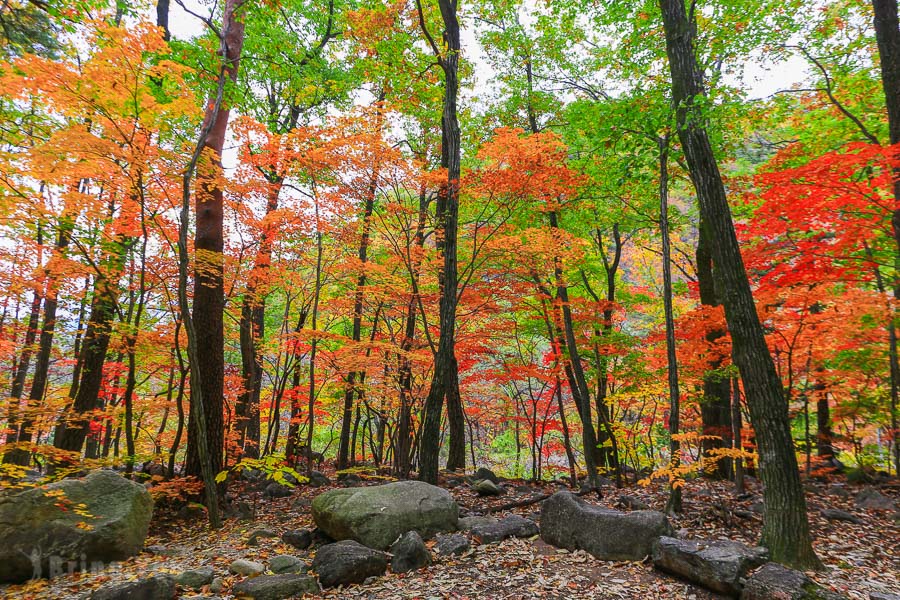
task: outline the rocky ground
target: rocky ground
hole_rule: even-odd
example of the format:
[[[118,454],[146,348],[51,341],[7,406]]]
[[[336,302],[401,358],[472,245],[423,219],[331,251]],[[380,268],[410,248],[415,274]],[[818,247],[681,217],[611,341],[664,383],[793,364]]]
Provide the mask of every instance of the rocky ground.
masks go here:
[[[210,533],[203,525],[203,515],[184,510],[180,515],[157,511],[144,553],[96,572],[67,574],[55,578],[0,588],[1,597],[46,599],[85,598],[103,584],[143,578],[154,573],[182,576],[186,570],[199,569],[197,589],[177,588],[180,598],[233,598],[245,576],[234,573],[236,559],[258,563],[254,568],[313,561],[315,549],[299,550],[280,537],[285,533],[314,528],[310,508],[312,498],[335,484],[323,487],[298,486],[287,497],[273,498],[260,486],[242,483],[234,490],[244,503],[242,514],[231,515],[222,530]],[[709,599],[723,597],[656,571],[649,560],[634,562],[599,561],[583,551],[567,551],[547,545],[537,536],[478,545],[473,539],[471,547],[460,555],[444,556],[434,551],[435,540],[426,542],[435,558],[430,566],[405,574],[389,573],[358,585],[328,589],[321,595],[332,598],[437,599],[489,598],[493,599],[572,598]],[[900,518],[896,510],[900,489],[888,485],[877,489],[825,483],[809,486],[808,498],[816,549],[827,569],[810,575],[825,587],[855,599],[865,600],[880,593],[900,593]],[[697,481],[686,484],[684,513],[670,521],[680,537],[735,540],[752,544],[758,539],[762,506],[757,482],[750,480],[747,493],[737,497],[728,483]],[[478,496],[470,484],[455,477],[445,483],[465,514],[478,515],[496,507],[560,490],[556,484],[530,485],[520,481],[501,482],[502,496]],[[664,489],[639,487],[622,490],[606,487],[601,498],[585,497],[590,502],[622,510],[665,507]],[[540,503],[494,512],[495,518],[515,513],[538,521]],[[358,482],[352,485],[383,483],[379,480]]]

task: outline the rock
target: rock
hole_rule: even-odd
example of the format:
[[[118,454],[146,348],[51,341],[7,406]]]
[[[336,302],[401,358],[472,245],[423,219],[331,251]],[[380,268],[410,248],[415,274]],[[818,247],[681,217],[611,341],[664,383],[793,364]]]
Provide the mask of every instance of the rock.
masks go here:
[[[446,534],[436,536],[436,544],[435,548],[438,554],[446,556],[463,554],[470,549],[470,543],[467,537],[461,534]]]
[[[313,535],[311,531],[306,529],[300,529],[302,530],[287,531],[282,534],[281,539],[286,543],[298,549],[303,550],[309,548],[313,540]]]
[[[499,479],[491,470],[484,467],[479,467],[475,472],[472,477],[472,481],[484,480],[488,480],[495,484],[499,485],[500,481]]]
[[[326,545],[319,549],[311,567],[319,574],[319,579],[323,587],[331,587],[355,583],[362,583],[369,577],[382,575],[387,569],[388,557],[386,553],[368,548],[353,540],[345,540]]]
[[[880,510],[894,510],[895,507],[892,499],[884,495],[876,489],[871,487],[865,487],[856,495],[855,502],[858,508]]]
[[[292,495],[292,489],[289,487],[276,482],[272,482],[265,487],[264,494],[270,498],[284,498]]]
[[[498,522],[498,518],[487,516],[472,516],[459,519],[458,524],[459,531],[468,531],[479,525],[493,524]]]
[[[833,521],[843,521],[857,524],[861,524],[863,520],[849,512],[838,509],[821,509],[820,514],[827,519]]]
[[[250,576],[257,575],[265,571],[265,566],[260,563],[244,559],[235,559],[229,566],[229,571],[232,573],[245,576]]]
[[[184,521],[205,521],[207,518],[207,511],[204,505],[193,502],[189,502],[189,503],[181,507],[176,514],[177,518]]]
[[[95,590],[90,596],[90,600],[170,600],[176,596],[176,582],[170,575],[155,575],[145,579],[120,583],[109,583]]]
[[[308,566],[304,561],[297,557],[292,555],[278,555],[269,560],[269,570],[277,574],[285,574],[306,573]]]
[[[472,484],[472,489],[480,496],[497,496],[503,494],[503,490],[495,483],[488,479],[482,479],[484,480],[479,480]]]
[[[751,570],[764,564],[768,558],[768,552],[763,548],[752,548],[736,542],[720,540],[709,542],[683,540],[663,536],[655,543],[652,554],[654,565],[660,570],[677,575],[712,590],[723,594],[736,595],[741,592],[741,580]]]
[[[233,510],[238,519],[244,521],[252,521],[256,517],[254,508],[247,502],[242,500],[235,503]]]
[[[179,549],[175,548],[171,548],[164,545],[158,544],[154,544],[144,548],[144,551],[152,555],[159,556],[175,556],[179,554]]]
[[[313,487],[322,487],[327,486],[331,484],[331,480],[325,475],[319,471],[313,471],[311,473],[309,479],[309,485]]]
[[[828,491],[830,494],[840,497],[838,498],[846,499],[850,498],[850,493],[843,484],[834,483],[829,486]]]
[[[770,562],[754,573],[746,580],[741,596],[741,600],[845,600],[844,596],[830,591],[820,586],[803,573],[783,566],[779,564]]]
[[[298,597],[307,594],[319,594],[320,588],[314,577],[300,574],[279,574],[277,575],[262,575],[245,580],[235,585],[232,589],[233,594],[240,598],[250,597],[254,600],[282,600],[287,598]]]
[[[338,477],[338,480],[341,485],[345,487],[357,487],[362,485],[363,481],[362,477],[357,474],[353,473],[345,474]]]
[[[869,592],[869,600],[900,600],[900,594],[896,594],[888,592]]]
[[[458,506],[448,491],[420,481],[401,481],[377,486],[331,490],[317,496],[313,501],[312,514],[317,525],[329,536],[338,540],[353,539],[371,548],[386,549],[402,534],[408,531],[415,531],[426,538],[438,532],[457,530]]]
[[[544,502],[541,514],[541,532],[543,540],[552,545],[572,550],[581,548],[600,560],[641,560],[652,552],[653,543],[660,537],[671,535],[672,530],[664,514],[654,511],[634,511],[625,513],[591,505],[569,492],[559,491]]]
[[[530,537],[539,533],[539,529],[536,523],[518,515],[512,514],[495,523],[479,525],[472,528],[471,532],[476,539],[481,544],[486,544],[498,542],[511,537]]]
[[[269,538],[277,538],[278,534],[272,530],[266,529],[256,529],[250,533],[247,540],[247,544],[251,546],[258,545],[260,539]]]
[[[182,587],[190,589],[197,590],[211,583],[215,575],[213,567],[205,566],[197,569],[188,570],[181,573],[176,579],[176,583]]]
[[[33,578],[54,576],[71,568],[80,569],[125,559],[141,552],[147,533],[153,507],[152,499],[144,486],[126,479],[111,470],[97,470],[80,479],[68,479],[16,493],[5,493],[0,499],[0,582],[20,582]],[[57,502],[71,505],[84,504],[84,512],[91,516],[78,515],[75,510],[61,510]]]
[[[210,584],[209,587],[210,592],[215,593],[219,593],[223,591],[224,587],[224,580],[220,577],[215,577]]]
[[[430,564],[431,564],[431,555],[420,535],[413,530],[402,535],[391,547],[390,552],[392,553],[391,568],[394,573],[403,573],[419,569]]]
[[[617,500],[617,506],[631,510],[650,510],[650,505],[630,495],[620,495]]]

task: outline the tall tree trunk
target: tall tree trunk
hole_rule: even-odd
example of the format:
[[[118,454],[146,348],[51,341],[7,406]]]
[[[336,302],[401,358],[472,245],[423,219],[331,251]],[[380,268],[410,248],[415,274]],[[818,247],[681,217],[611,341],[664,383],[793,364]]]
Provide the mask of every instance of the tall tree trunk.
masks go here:
[[[99,408],[99,396],[103,381],[103,370],[110,341],[110,336],[119,290],[118,281],[124,269],[125,256],[132,239],[119,234],[111,243],[106,252],[107,256],[104,265],[96,275],[90,315],[82,344],[80,357],[81,367],[76,392],[70,408],[61,418],[55,433],[54,444],[59,449],[80,453],[89,429],[90,413]]]
[[[439,310],[440,322],[440,337],[430,389],[425,402],[424,419],[420,441],[420,480],[436,484],[439,464],[441,420],[444,399],[448,394],[448,387],[459,381],[449,373],[455,367],[455,331],[458,281],[457,264],[457,236],[460,175],[460,130],[457,116],[458,70],[461,47],[456,0],[438,0],[444,26],[443,38],[446,48],[442,54],[424,27],[424,15],[418,7],[423,28],[445,74],[445,88],[442,121],[442,147],[441,164],[447,171],[447,183],[439,192],[437,212],[439,239],[438,243],[444,259],[441,277]],[[453,394],[458,395],[458,389]],[[464,438],[460,442],[464,445]]]
[[[236,81],[244,38],[244,25],[238,13],[245,4],[244,0],[227,0],[224,8],[221,44],[223,67],[219,75],[219,89],[216,100],[210,103],[204,122],[205,134],[202,145],[209,161],[198,174],[195,192],[196,225],[195,240],[193,308],[189,332],[195,334],[195,346],[203,351],[195,353],[196,366],[192,365],[192,391],[200,383],[205,433],[200,432],[198,415],[192,410],[189,422],[186,465],[186,475],[204,477],[204,469],[215,474],[222,470],[224,446],[224,326],[223,322],[224,302],[223,261],[224,232],[223,228],[224,206],[223,190],[220,185],[222,169],[221,159],[230,112],[229,108],[222,100],[225,80]],[[201,456],[198,437],[205,434],[208,455],[205,464]]]
[[[710,229],[713,258],[721,282],[726,317],[732,337],[734,361],[741,373],[759,449],[762,480],[764,485],[765,511],[762,542],[770,551],[773,560],[801,568],[822,567],[812,547],[805,499],[793,446],[787,407],[781,383],[768,350],[743,263],[723,182],[705,125],[703,79],[694,51],[695,23],[694,14],[686,11],[684,0],[660,0],[679,136],[700,205],[701,212]]]
[[[890,145],[900,144],[900,24],[897,0],[873,0],[875,32],[880,56],[882,82],[888,114]],[[891,422],[894,458],[894,472],[900,474],[900,361],[898,353],[897,315],[895,309],[889,324],[891,395]],[[894,186],[895,208],[892,213],[892,228],[896,247],[892,290],[895,300],[900,300],[900,165],[894,169]],[[900,156],[894,156],[895,160],[900,161]]]
[[[165,41],[169,41],[171,37],[169,27],[169,18],[170,0],[158,0],[156,6],[157,18],[156,25],[163,29],[163,38]]]
[[[258,458],[260,450],[260,418],[259,405],[262,383],[262,361],[258,346],[263,337],[265,320],[265,295],[260,290],[265,284],[271,262],[271,257],[276,229],[271,222],[265,221],[253,267],[249,275],[242,302],[239,326],[243,389],[235,404],[235,417],[239,436],[238,443],[245,457]],[[284,179],[280,176],[270,181],[265,216],[270,216],[278,207],[278,202]]]
[[[355,350],[361,340],[362,324],[362,315],[364,306],[367,265],[372,216],[377,189],[379,173],[379,159],[375,158],[373,170],[364,202],[363,211],[362,230],[358,249],[359,273],[357,278],[354,299],[352,326],[352,340]],[[354,405],[354,397],[362,395],[357,388],[357,382],[360,386],[365,372],[355,368],[348,375],[345,389],[341,430],[338,453],[337,466],[339,470],[347,468],[351,445],[350,434],[351,421]],[[377,112],[377,132],[381,133],[382,114],[380,108]],[[383,101],[383,93],[378,101]]]
[[[13,374],[13,381],[9,401],[9,416],[6,439],[7,444],[13,444],[17,443],[22,420],[22,412],[20,402],[23,395],[27,376],[30,366],[33,349],[37,336],[42,300],[42,293],[36,285],[33,296],[21,352]],[[18,448],[11,448],[4,454],[3,462],[9,464],[18,464]],[[40,244],[40,231],[38,244]]]
[[[712,450],[731,446],[732,433],[731,414],[731,395],[729,379],[716,371],[721,365],[721,360],[715,360],[709,366],[709,371],[704,374],[703,395],[700,403],[702,427],[701,452],[707,461]],[[708,229],[701,216],[696,251],[697,277],[701,305],[712,307],[720,305],[715,287]],[[731,478],[731,460],[718,459],[714,468],[704,468],[704,476],[720,478]],[[717,329],[709,331],[706,335],[706,339],[711,348],[726,332]]]
[[[670,441],[670,468],[676,469],[680,464],[680,441],[676,438],[680,431],[680,398],[674,321],[670,240],[668,218],[668,162],[669,140],[667,135],[658,139],[659,153],[659,178],[660,226],[663,281],[663,295],[667,364],[667,375],[670,403],[669,425]],[[682,499],[681,486],[677,482],[671,486],[666,508],[667,512],[678,513],[682,511]]]

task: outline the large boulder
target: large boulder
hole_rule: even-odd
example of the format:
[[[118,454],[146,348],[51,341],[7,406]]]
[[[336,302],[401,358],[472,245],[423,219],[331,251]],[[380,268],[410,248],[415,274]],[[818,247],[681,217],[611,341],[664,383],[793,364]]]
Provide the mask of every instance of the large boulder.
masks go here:
[[[335,540],[353,539],[371,548],[386,549],[402,534],[408,531],[415,531],[426,538],[440,532],[456,530],[458,521],[458,506],[448,491],[420,481],[403,481],[376,486],[330,490],[316,497],[312,505],[312,515],[319,528]]]
[[[664,514],[654,511],[643,511],[621,512],[591,505],[572,493],[561,490],[544,502],[541,513],[541,534],[544,541],[552,545],[572,550],[581,548],[601,560],[641,560],[651,553],[654,542],[662,536],[671,535],[672,530]]]
[[[0,497],[0,582],[21,582],[34,577],[50,577],[72,569],[94,568],[100,563],[123,560],[140,552],[146,537],[153,507],[152,499],[144,486],[124,478],[111,470],[98,470],[80,479],[68,479],[18,493],[8,493]]]
[[[776,563],[767,563],[746,580],[740,600],[846,600],[845,596],[825,589],[803,573],[786,567]]]
[[[738,595],[742,588],[741,580],[751,570],[764,564],[768,558],[768,553],[764,548],[756,547],[752,548],[736,542],[720,540],[709,542],[683,540],[664,536],[657,541],[653,549],[653,563],[659,569],[677,575],[714,591],[730,595]]]
[[[363,582],[369,577],[382,575],[386,571],[388,563],[388,554],[368,548],[353,540],[345,540],[321,547],[318,551],[312,565],[313,570],[319,575],[319,581],[324,588]]]

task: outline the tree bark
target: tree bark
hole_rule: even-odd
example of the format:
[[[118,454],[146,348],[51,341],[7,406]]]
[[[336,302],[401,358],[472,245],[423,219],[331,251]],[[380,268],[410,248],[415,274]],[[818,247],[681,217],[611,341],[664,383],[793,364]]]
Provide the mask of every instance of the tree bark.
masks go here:
[[[222,468],[224,445],[224,326],[223,322],[224,302],[223,261],[224,232],[223,228],[224,208],[223,190],[219,183],[222,170],[221,159],[230,112],[228,106],[220,101],[210,103],[203,126],[208,133],[203,141],[203,147],[209,162],[197,175],[195,195],[196,227],[194,245],[194,289],[192,318],[197,348],[203,348],[196,356],[197,361],[196,370],[192,370],[192,379],[199,377],[201,386],[208,466],[202,463],[198,446],[198,420],[192,410],[189,421],[186,466],[186,475],[202,477],[204,468],[217,474]],[[236,80],[244,37],[244,25],[238,13],[244,5],[244,0],[227,0],[224,10],[221,45],[223,54],[224,67],[220,75],[220,84],[227,77],[233,84]]]
[[[888,115],[890,143],[892,146],[900,143],[900,24],[897,0],[873,0],[874,16],[874,24],[879,52],[883,87]],[[891,396],[891,420],[895,473],[900,473],[900,361],[898,353],[897,314],[893,313],[889,325]],[[892,228],[896,247],[892,290],[895,300],[900,300],[900,164],[894,168],[894,186],[895,208],[892,213]],[[896,155],[892,158],[900,163],[900,156]]]
[[[822,566],[812,547],[805,500],[791,435],[787,403],[759,321],[734,228],[723,182],[705,125],[703,80],[694,51],[696,28],[693,14],[686,11],[684,0],[660,0],[679,136],[703,216],[710,229],[713,259],[720,277],[727,322],[732,336],[734,360],[742,376],[758,444],[766,510],[761,542],[770,550],[773,560],[798,568],[817,568]]]
[[[703,395],[700,405],[703,436],[711,436],[701,439],[701,450],[706,461],[712,450],[731,446],[732,435],[731,414],[731,397],[729,379],[716,371],[721,365],[721,361],[717,359],[711,363],[703,381]],[[708,229],[701,217],[698,229],[698,241],[696,250],[697,278],[701,306],[715,307],[721,305],[716,292]],[[732,478],[732,465],[730,460],[719,459],[713,467],[704,467],[703,476],[718,478]],[[706,337],[707,343],[711,346],[725,335],[725,331],[715,329],[707,332]]]
[[[423,425],[420,440],[420,480],[436,484],[439,464],[441,419],[444,400],[448,393],[448,388],[458,381],[449,371],[455,367],[455,330],[458,282],[457,265],[457,230],[460,177],[460,132],[457,114],[458,70],[461,45],[456,0],[438,0],[444,26],[443,38],[446,48],[441,54],[424,25],[424,16],[419,5],[421,25],[438,59],[445,76],[445,88],[442,121],[442,143],[441,164],[447,171],[447,181],[439,193],[437,208],[439,248],[443,255],[443,268],[441,272],[439,312],[440,320],[440,338],[429,393],[425,401]]]

